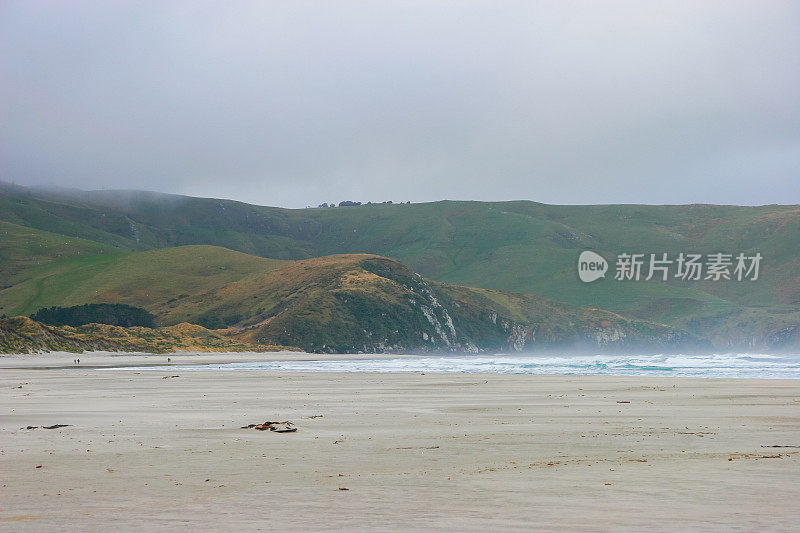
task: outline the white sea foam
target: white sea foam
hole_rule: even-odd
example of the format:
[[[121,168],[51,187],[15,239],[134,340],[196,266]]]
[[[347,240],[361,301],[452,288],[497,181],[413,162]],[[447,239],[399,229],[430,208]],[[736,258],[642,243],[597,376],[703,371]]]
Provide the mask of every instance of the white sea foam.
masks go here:
[[[227,371],[330,372],[423,372],[509,374],[571,374],[594,375],[673,376],[727,378],[800,378],[800,355],[794,354],[778,355],[729,353],[725,354],[637,355],[618,356],[606,355],[580,356],[546,355],[438,356],[399,357],[394,358],[251,362],[199,365],[151,367],[137,367],[136,370]]]

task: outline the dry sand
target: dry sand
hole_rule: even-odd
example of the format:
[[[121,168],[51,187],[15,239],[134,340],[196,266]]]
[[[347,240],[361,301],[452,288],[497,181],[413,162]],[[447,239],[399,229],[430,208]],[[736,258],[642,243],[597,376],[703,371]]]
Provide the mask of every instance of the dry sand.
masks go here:
[[[800,381],[509,375],[276,373],[228,371],[140,371],[85,368],[108,355],[82,356],[83,368],[8,368],[27,355],[0,359],[0,475],[0,529],[33,531],[142,529],[257,530],[631,530],[798,530],[800,513]],[[296,433],[261,432],[239,426],[267,420],[290,420],[300,428]],[[51,424],[71,424],[61,429],[22,429]]]

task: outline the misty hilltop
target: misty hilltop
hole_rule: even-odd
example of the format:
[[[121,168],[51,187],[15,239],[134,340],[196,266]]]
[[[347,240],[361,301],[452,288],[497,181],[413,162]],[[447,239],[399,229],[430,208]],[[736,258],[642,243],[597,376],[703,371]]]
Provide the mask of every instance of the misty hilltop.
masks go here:
[[[296,210],[252,205],[233,201],[133,191],[36,190],[2,183],[0,187],[0,307],[0,315],[29,315],[44,307],[98,303],[121,303],[139,306],[155,315],[160,327],[189,322],[210,328],[232,328],[250,343],[297,346],[310,351],[391,351],[414,350],[474,351],[532,350],[545,346],[624,347],[651,343],[653,350],[689,342],[721,349],[780,350],[798,346],[800,335],[800,269],[795,254],[800,245],[800,206],[648,206],[640,205],[558,206],[529,202],[437,202],[418,204],[380,203]],[[592,250],[612,261],[617,254],[760,253],[764,260],[758,281],[659,279],[617,282],[609,277],[590,284],[579,281],[575,266],[582,250]]]

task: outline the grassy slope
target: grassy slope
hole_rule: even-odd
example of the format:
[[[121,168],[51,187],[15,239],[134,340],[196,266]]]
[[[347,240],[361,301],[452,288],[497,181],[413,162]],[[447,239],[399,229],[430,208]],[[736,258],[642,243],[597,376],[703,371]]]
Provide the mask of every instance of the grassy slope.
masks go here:
[[[6,205],[2,216],[41,229],[41,212],[54,213],[73,224],[83,223],[87,236],[100,227],[107,232],[91,240],[112,243],[124,240],[129,248],[133,247],[131,224],[109,221],[121,217],[134,223],[140,240],[138,246],[158,247],[188,244],[212,244],[267,257],[298,259],[338,253],[373,253],[397,258],[428,277],[458,283],[544,294],[574,303],[629,309],[665,289],[669,295],[701,297],[701,291],[742,303],[765,305],[800,303],[800,259],[795,252],[800,244],[800,209],[796,206],[743,207],[698,205],[682,206],[555,206],[526,202],[442,202],[408,205],[373,205],[351,208],[290,210],[249,205],[230,201],[141,193],[117,193],[106,191],[85,194],[80,201],[61,196],[47,197],[13,195],[7,191],[0,198]],[[629,298],[595,288],[587,292],[574,273],[576,252],[589,248],[611,253],[627,251],[668,252],[761,251],[765,256],[764,283],[713,283],[663,286],[659,283],[635,283]],[[66,223],[61,233],[74,231]]]
[[[397,258],[427,277],[448,282],[536,294],[575,305],[605,308],[621,313],[692,328],[704,333],[705,325],[728,320],[721,332],[742,321],[756,332],[791,320],[800,307],[800,208],[796,206],[737,207],[729,206],[552,206],[528,202],[442,202],[408,205],[373,205],[351,208],[291,210],[254,206],[237,202],[141,193],[90,192],[79,199],[58,195],[24,194],[6,189],[0,198],[8,207],[1,216],[38,227],[45,211],[70,220],[69,231],[79,223],[84,234],[109,245],[125,241],[129,247],[155,247],[197,243],[216,244],[263,256],[297,259],[336,253],[366,252]],[[589,247],[606,254],[625,252],[671,252],[761,251],[765,258],[759,282],[707,282],[690,284],[650,282],[615,283],[607,279],[588,285],[579,282],[574,272],[578,252]],[[133,240],[131,224],[122,224],[117,217],[133,222],[139,242]],[[97,238],[97,228],[108,230]]]
[[[18,275],[28,269],[33,269],[57,261],[112,253],[114,248],[78,238],[72,238],[0,221],[0,288],[10,286],[19,280]]]
[[[279,260],[267,259],[212,246],[184,246],[140,252],[119,251],[112,253],[61,259],[27,270],[21,276],[27,278],[0,293],[3,313],[10,315],[27,315],[41,308],[56,305],[66,306],[87,303],[124,303],[151,309],[158,305],[217,287],[251,274],[275,268],[284,263]]]

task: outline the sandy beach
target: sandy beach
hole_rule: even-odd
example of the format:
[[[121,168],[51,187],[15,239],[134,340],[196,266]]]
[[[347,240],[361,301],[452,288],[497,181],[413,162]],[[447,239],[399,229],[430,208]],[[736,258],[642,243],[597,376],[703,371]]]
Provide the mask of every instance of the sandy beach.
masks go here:
[[[67,352],[54,352],[19,355],[15,354],[0,354],[0,369],[85,368],[138,366],[222,364],[234,362],[297,361],[355,359],[384,359],[400,357],[416,358],[420,356],[412,355],[370,354],[320,354],[292,351],[264,352],[198,352],[187,353],[177,352],[162,354],[150,354],[131,352],[106,352],[98,351],[79,354]],[[81,364],[75,364],[76,359]]]
[[[167,356],[82,355],[80,368],[72,364],[73,354],[0,357],[0,472],[0,530],[18,531],[140,529],[175,530],[490,530],[794,530],[800,521],[800,380],[781,380],[462,374],[363,374],[99,369],[88,365],[164,364]],[[299,429],[293,433],[262,432],[240,426],[267,421],[292,421]],[[225,361],[221,355],[170,357],[173,363]],[[305,354],[253,354],[254,360],[309,356]],[[68,427],[43,429],[58,423]]]

